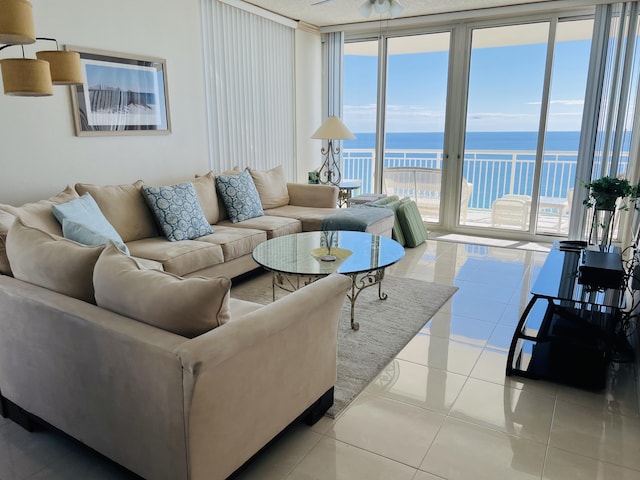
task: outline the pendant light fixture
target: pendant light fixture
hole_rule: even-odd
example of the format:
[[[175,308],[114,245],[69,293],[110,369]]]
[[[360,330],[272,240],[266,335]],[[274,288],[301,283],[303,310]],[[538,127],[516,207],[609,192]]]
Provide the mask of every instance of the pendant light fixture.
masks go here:
[[[5,94],[15,96],[48,96],[53,94],[52,85],[70,85],[83,83],[79,53],[75,52],[60,50],[58,43],[54,38],[35,37],[31,3],[26,0],[0,0],[0,43],[6,44],[0,47],[0,51],[12,46],[30,44],[40,40],[56,42],[56,50],[36,52],[36,59],[25,58],[24,47],[22,47],[22,58],[14,58],[0,59],[0,66]]]
[[[32,12],[32,5],[26,0],[0,0],[0,44],[30,44],[35,42],[35,30]]]
[[[359,11],[363,17],[368,18],[372,13],[374,11],[379,14],[384,14],[389,13],[391,18],[396,18],[405,8],[396,0],[365,0],[363,4],[360,6]]]

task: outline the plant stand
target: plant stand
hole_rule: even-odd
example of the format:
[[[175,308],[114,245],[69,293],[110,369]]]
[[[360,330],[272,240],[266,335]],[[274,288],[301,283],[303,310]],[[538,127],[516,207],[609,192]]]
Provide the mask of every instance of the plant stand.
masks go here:
[[[588,244],[597,245],[610,246],[612,242],[613,236],[615,217],[615,209],[602,209],[594,208],[593,213],[590,231],[588,239]]]

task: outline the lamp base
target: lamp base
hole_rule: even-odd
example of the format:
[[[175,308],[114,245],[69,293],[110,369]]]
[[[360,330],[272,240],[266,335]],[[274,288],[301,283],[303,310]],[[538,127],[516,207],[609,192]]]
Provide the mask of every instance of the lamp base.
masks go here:
[[[324,255],[320,257],[320,260],[326,262],[332,262],[337,260],[337,257],[334,255]]]

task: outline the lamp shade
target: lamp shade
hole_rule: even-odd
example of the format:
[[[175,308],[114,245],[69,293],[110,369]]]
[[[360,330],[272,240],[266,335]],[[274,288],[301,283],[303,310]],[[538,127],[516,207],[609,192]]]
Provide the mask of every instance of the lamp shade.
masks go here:
[[[330,116],[314,133],[311,137],[313,139],[334,139],[343,140],[356,138],[352,133],[337,116]]]
[[[77,52],[69,51],[61,51],[55,50],[53,51],[40,51],[35,53],[37,58],[49,62],[52,82],[55,85],[65,85],[82,84],[83,80],[80,60],[80,56]]]
[[[0,44],[30,44],[35,42],[35,30],[31,3],[26,0],[0,0]]]
[[[48,96],[53,94],[49,63],[43,60],[35,59],[11,58],[0,60],[0,66],[4,88],[4,93],[8,95],[21,96]]]

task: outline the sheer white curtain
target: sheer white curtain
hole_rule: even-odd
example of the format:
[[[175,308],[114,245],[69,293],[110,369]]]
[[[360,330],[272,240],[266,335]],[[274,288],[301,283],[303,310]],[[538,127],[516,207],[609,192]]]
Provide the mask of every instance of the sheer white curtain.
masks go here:
[[[206,93],[210,148],[210,167],[217,172],[230,169],[236,166],[266,169],[282,164],[290,179],[295,171],[295,96],[294,29],[290,27],[251,12],[213,0],[201,0]]]
[[[638,29],[639,1],[597,5],[588,80],[578,160],[577,180],[573,204],[570,238],[584,238],[584,231],[588,222],[586,210],[582,204],[588,193],[587,189],[580,187],[580,182],[604,176],[625,176],[633,183],[638,183],[638,134],[636,108],[638,97],[640,66],[637,49],[639,36]],[[620,228],[619,237],[627,237],[628,229]],[[622,219],[621,227],[625,226],[626,219]]]

